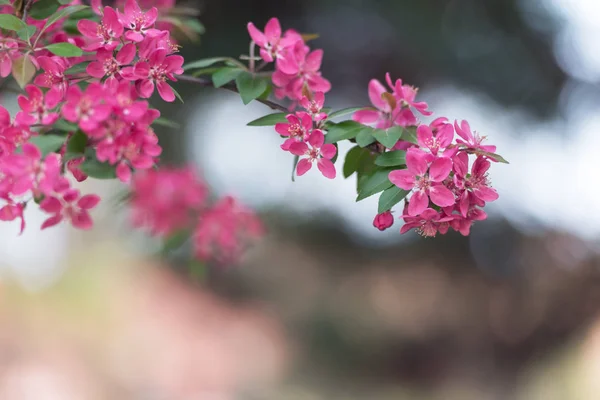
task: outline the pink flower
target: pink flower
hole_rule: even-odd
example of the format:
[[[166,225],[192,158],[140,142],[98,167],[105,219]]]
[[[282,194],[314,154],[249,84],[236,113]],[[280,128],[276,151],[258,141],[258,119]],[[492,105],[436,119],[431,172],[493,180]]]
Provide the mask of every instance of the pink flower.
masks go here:
[[[195,256],[201,260],[215,259],[221,263],[232,263],[237,262],[245,246],[251,241],[255,240],[264,234],[264,229],[260,221],[253,212],[242,205],[231,196],[227,196],[218,201],[214,206],[202,213],[194,233],[193,240]]]
[[[381,213],[376,215],[373,222],[373,226],[381,231],[383,231],[387,229],[393,225],[394,221],[393,215],[392,215],[391,211],[387,211],[383,213]]]
[[[412,229],[416,229],[419,234],[426,237],[435,237],[438,232],[442,234],[446,234],[453,218],[453,217],[444,215],[430,208],[425,208],[418,216],[406,215],[406,214],[402,216],[405,222],[400,231],[401,234],[405,233]]]
[[[18,46],[17,42],[11,39],[5,38],[0,35],[0,77],[5,78],[11,74],[12,70],[12,61],[17,58],[18,58],[20,54],[18,50]]]
[[[18,218],[21,220],[20,233],[21,235],[25,228],[25,222],[24,215],[25,203],[14,203],[10,202],[12,203],[7,204],[0,208],[0,221],[12,221]]]
[[[410,110],[400,108],[396,99],[391,93],[387,92],[385,87],[376,79],[372,79],[369,83],[368,90],[369,98],[375,109],[370,108],[357,111],[353,115],[353,120],[362,124],[369,125],[374,124],[377,129],[387,129],[394,125],[406,126],[408,124],[416,123],[414,116]]]
[[[298,112],[295,114],[290,114],[286,116],[288,123],[277,123],[275,126],[275,130],[282,136],[289,137],[280,147],[287,152],[293,143],[307,141],[313,126],[313,121],[310,115],[304,112]]]
[[[455,200],[454,194],[441,183],[447,178],[452,169],[452,161],[448,158],[439,158],[434,161],[428,166],[426,154],[419,150],[415,149],[408,149],[406,157],[407,169],[401,170],[396,170],[389,173],[389,178],[392,183],[405,190],[414,190],[413,194],[409,202],[408,213],[411,216],[416,216],[422,213],[429,205],[429,199],[436,205],[442,207],[446,207],[454,204]]]
[[[301,99],[300,103],[303,108],[308,112],[315,122],[319,122],[327,118],[327,114],[322,112],[321,111],[324,105],[325,97],[323,92],[318,92],[314,94],[312,100],[305,96]]]
[[[147,101],[136,101],[137,97],[137,92],[134,86],[131,85],[130,82],[125,81],[121,81],[117,87],[110,88],[109,95],[106,100],[113,107],[113,111],[121,120],[129,122],[141,122],[142,118],[149,110]],[[148,122],[149,125],[155,118]]]
[[[472,166],[470,175],[468,172],[468,156],[466,152],[461,152],[454,157],[454,169],[456,173],[454,179],[454,183],[461,192],[459,199],[459,209],[462,215],[466,217],[470,206],[476,203],[483,204],[497,200],[499,196],[495,189],[491,188],[487,172],[492,164],[482,156],[478,156]]]
[[[272,62],[282,56],[286,48],[292,46],[298,41],[302,41],[302,37],[297,33],[290,30],[286,31],[285,35],[282,38],[282,32],[280,24],[277,18],[271,18],[266,24],[264,33],[257,29],[252,22],[248,23],[247,29],[252,39],[261,49],[260,54],[264,61],[268,62]]]
[[[454,134],[454,130],[452,125],[447,123],[445,124],[440,124],[440,121],[437,120],[429,126],[425,125],[420,125],[417,129],[417,139],[419,146],[427,149],[434,159],[440,156],[451,157],[456,153],[457,148],[447,148],[451,145]]]
[[[281,97],[286,96],[294,100],[301,100],[304,96],[304,89],[313,93],[318,92],[326,93],[331,89],[331,85],[329,81],[322,77],[320,70],[323,54],[323,50],[317,50],[310,52],[310,48],[301,41],[297,41],[295,45],[286,52],[283,58],[278,59],[276,71],[272,74],[272,81],[279,89],[276,93]]]
[[[468,236],[470,233],[470,229],[472,225],[475,221],[481,221],[487,219],[487,214],[483,210],[478,208],[474,206],[470,206],[465,216],[462,215],[452,214],[453,219],[450,221],[450,225],[453,229],[459,233],[464,236]]]
[[[335,166],[331,160],[335,155],[337,151],[336,147],[332,144],[324,144],[324,134],[319,130],[314,130],[308,139],[308,144],[304,142],[298,142],[290,144],[289,151],[293,154],[299,156],[306,156],[298,162],[296,170],[298,176],[301,176],[311,169],[313,162],[317,161],[317,167],[326,178],[334,179],[336,175]]]
[[[152,37],[157,35],[161,32],[151,27],[153,27],[158,15],[158,11],[156,7],[152,7],[148,12],[144,13],[135,0],[126,0],[123,14],[117,11],[119,20],[125,28],[129,29],[125,34],[125,38],[134,42],[141,42],[144,38],[146,36]]]
[[[55,56],[49,57],[41,56],[36,58],[40,66],[44,71],[44,73],[37,76],[34,81],[35,84],[41,87],[51,88],[59,94],[59,100],[63,98],[66,92],[68,85],[68,81],[65,76],[65,72],[69,67],[68,62],[63,58]]]
[[[142,98],[149,98],[154,91],[155,83],[162,99],[168,102],[172,102],[176,99],[172,88],[166,82],[166,80],[176,81],[174,75],[183,73],[182,65],[184,60],[182,56],[172,55],[167,56],[167,50],[163,49],[157,49],[151,53],[148,62],[140,62],[135,65],[134,72],[135,76],[139,79],[135,84]]]
[[[397,100],[400,104],[401,107],[406,108],[411,107],[415,109],[420,113],[427,116],[434,114],[427,110],[428,106],[426,102],[416,102],[415,100],[418,90],[417,88],[407,85],[403,85],[401,79],[397,79],[394,84],[389,73],[386,73],[386,81],[392,90],[392,94]]]
[[[132,222],[134,226],[147,228],[155,235],[167,236],[179,230],[186,228],[196,212],[203,208],[208,192],[205,184],[191,168],[177,169],[165,168],[158,170],[152,170],[134,175],[132,182],[132,195],[130,204],[132,211]]]
[[[63,106],[61,111],[64,118],[68,121],[79,124],[80,128],[85,132],[91,131],[97,128],[100,122],[105,121],[110,115],[113,108],[109,105],[103,103],[105,92],[103,86],[98,83],[92,83],[83,93],[78,86],[73,86],[68,89],[66,97],[66,102]]]
[[[122,67],[130,64],[134,60],[136,53],[136,47],[133,43],[128,43],[121,48],[117,53],[116,58],[113,54],[113,50],[98,49],[96,57],[97,61],[92,62],[86,67],[86,72],[93,77],[101,79],[100,78],[108,77],[108,85],[114,85],[112,81],[121,77]]]
[[[89,177],[78,167],[85,161],[85,157],[78,157],[80,158],[75,158],[68,161],[66,165],[67,169],[73,176],[77,181],[77,182],[81,182],[87,179]]]
[[[58,119],[59,115],[55,112],[51,112],[58,104],[61,100],[59,94],[55,91],[48,91],[45,96],[41,90],[36,85],[28,85],[24,88],[28,96],[20,95],[17,100],[21,110],[16,116],[16,122],[22,125],[29,126],[38,123],[45,125],[51,125]]]
[[[96,207],[100,200],[98,196],[92,194],[81,196],[79,191],[75,189],[68,189],[62,193],[44,198],[40,205],[41,210],[52,215],[42,223],[41,230],[58,224],[65,218],[71,221],[73,226],[80,229],[87,230],[93,228],[93,222],[89,213],[90,210]]]
[[[457,138],[457,143],[461,144],[468,148],[469,150],[478,151],[478,150],[491,153],[495,153],[496,149],[496,146],[490,145],[482,145],[483,141],[487,138],[484,136],[480,137],[476,132],[472,132],[469,123],[464,119],[459,126],[456,120],[454,124],[456,132],[463,140]]]
[[[112,51],[120,44],[120,40],[124,30],[123,26],[120,22],[117,13],[110,7],[104,7],[104,11],[100,24],[90,20],[80,20],[77,25],[78,29],[84,37],[88,38],[88,44],[83,48],[87,51],[93,51],[102,48]]]

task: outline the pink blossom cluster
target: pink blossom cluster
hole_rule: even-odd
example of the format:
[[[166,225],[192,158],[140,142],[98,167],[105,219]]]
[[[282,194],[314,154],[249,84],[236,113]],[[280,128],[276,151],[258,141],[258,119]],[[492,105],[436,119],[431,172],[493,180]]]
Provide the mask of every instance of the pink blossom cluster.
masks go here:
[[[366,124],[372,124],[381,129],[386,129],[392,126],[412,127],[416,128],[416,144],[409,141],[399,141],[391,150],[406,149],[406,168],[389,172],[389,180],[398,187],[410,192],[410,199],[406,201],[401,217],[405,223],[401,229],[401,234],[415,228],[423,236],[435,236],[438,232],[444,234],[451,228],[464,235],[468,235],[473,222],[486,219],[487,215],[482,209],[486,204],[499,198],[497,192],[492,188],[487,174],[492,162],[496,162],[495,156],[496,146],[482,144],[485,138],[472,131],[467,121],[451,124],[445,117],[437,118],[428,125],[418,122],[413,110],[427,116],[431,115],[426,102],[415,102],[416,89],[403,84],[399,79],[393,85],[389,73],[386,77],[390,92],[377,80],[372,80],[369,85],[369,95],[374,107],[358,111],[353,116],[354,120]],[[374,217],[373,225],[380,230],[385,230],[394,224],[391,212],[387,211]],[[470,158],[475,158],[469,169]],[[455,132],[459,137],[454,141]]]
[[[286,115],[287,123],[277,123],[274,128],[281,136],[287,138],[281,146],[282,149],[300,157],[296,167],[296,172],[298,176],[303,175],[312,168],[313,163],[317,162],[317,167],[326,178],[334,179],[336,175],[335,166],[331,160],[337,154],[337,148],[332,144],[324,144],[325,139],[325,135],[322,128],[324,122],[327,118],[327,114],[322,111],[325,98],[323,92],[317,92],[312,99],[304,96],[301,100],[301,104],[305,111],[299,111],[294,114]]]
[[[324,51],[320,49],[312,51],[300,34],[292,29],[283,33],[278,18],[273,18],[268,21],[263,32],[257,29],[252,22],[248,24],[248,31],[253,41],[260,49],[260,56],[265,63],[275,62],[275,70],[272,76],[272,81],[275,87],[274,94],[280,99],[286,97],[294,101],[299,101],[306,96],[311,97],[312,93],[321,92],[326,93],[332,88],[329,81],[322,77],[320,70]]]
[[[159,170],[152,170],[135,175],[132,184],[132,197],[130,202],[132,209],[132,221],[135,226],[148,228],[154,235],[168,236],[180,231],[192,231],[195,258],[205,261],[212,259],[224,263],[230,263],[238,260],[243,250],[250,241],[263,235],[263,227],[256,215],[229,195],[211,204],[208,199],[209,191],[204,181],[190,168],[171,169],[163,167]]]

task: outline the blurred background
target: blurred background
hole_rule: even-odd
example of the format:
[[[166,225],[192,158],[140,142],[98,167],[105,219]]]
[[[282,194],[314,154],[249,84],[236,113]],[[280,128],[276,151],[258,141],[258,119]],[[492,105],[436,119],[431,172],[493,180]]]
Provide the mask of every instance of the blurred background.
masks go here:
[[[493,166],[490,177],[501,198],[488,206],[490,220],[475,225],[467,239],[455,233],[427,240],[412,233],[400,237],[399,224],[383,233],[371,227],[377,207],[377,196],[355,204],[354,179],[329,181],[315,172],[291,182],[292,157],[279,149],[280,137],[270,128],[246,128],[246,123],[271,111],[257,103],[244,107],[236,94],[178,84],[186,104],[155,104],[182,128],[160,130],[166,163],[194,162],[219,194],[233,194],[259,210],[270,234],[248,253],[239,267],[210,270],[199,282],[177,258],[167,265],[150,262],[158,244],[127,228],[126,216],[115,200],[123,189],[116,183],[86,182],[82,189],[104,194],[105,200],[95,216],[97,229],[82,234],[64,226],[44,232],[36,230],[43,217],[28,209],[29,230],[19,238],[17,225],[1,224],[0,259],[3,274],[0,289],[0,399],[287,399],[528,400],[597,399],[600,388],[600,213],[595,212],[600,196],[597,150],[600,140],[600,55],[596,41],[600,33],[600,3],[596,0],[208,0],[184,5],[198,8],[206,31],[200,43],[183,45],[186,60],[247,53],[249,20],[261,28],[270,17],[277,16],[284,27],[321,35],[310,47],[324,49],[323,75],[334,85],[325,102],[335,109],[368,104],[367,85],[370,78],[384,79],[385,72],[421,88],[420,99],[428,102],[436,116],[468,120],[511,164]]]

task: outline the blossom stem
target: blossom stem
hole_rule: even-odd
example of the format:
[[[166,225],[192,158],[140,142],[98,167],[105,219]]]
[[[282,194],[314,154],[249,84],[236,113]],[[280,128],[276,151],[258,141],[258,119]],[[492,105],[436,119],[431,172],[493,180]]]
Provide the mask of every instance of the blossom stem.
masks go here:
[[[195,77],[187,75],[178,75],[176,79],[183,81],[197,84],[204,87],[214,87],[212,80],[204,78]],[[258,98],[255,100],[269,107],[274,110],[280,111],[284,113],[288,113],[290,112],[288,108],[282,105],[268,100]],[[234,84],[229,84],[222,86],[222,88],[233,92],[239,93],[239,92]]]

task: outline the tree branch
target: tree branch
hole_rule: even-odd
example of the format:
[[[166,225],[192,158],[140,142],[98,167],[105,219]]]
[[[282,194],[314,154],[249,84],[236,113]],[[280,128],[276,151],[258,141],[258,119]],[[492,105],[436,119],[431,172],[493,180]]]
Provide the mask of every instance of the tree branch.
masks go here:
[[[181,81],[193,83],[197,84],[203,87],[214,87],[212,80],[205,78],[200,78],[187,75],[178,75],[177,79]],[[277,103],[268,100],[262,99],[257,98],[256,101],[261,103],[271,108],[271,109],[285,113],[290,113],[290,110],[286,107]],[[235,84],[230,83],[221,87],[221,88],[237,93],[239,93]]]

